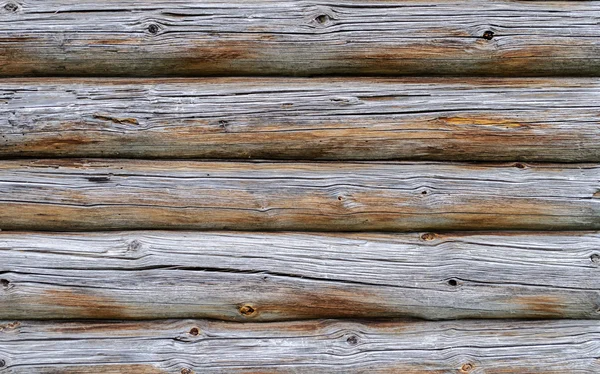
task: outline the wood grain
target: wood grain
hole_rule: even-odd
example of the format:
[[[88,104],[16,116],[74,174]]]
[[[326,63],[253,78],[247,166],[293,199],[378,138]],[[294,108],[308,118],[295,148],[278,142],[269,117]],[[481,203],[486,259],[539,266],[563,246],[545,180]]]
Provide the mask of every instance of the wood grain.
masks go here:
[[[219,0],[186,1],[128,0],[107,3],[87,0],[6,0],[0,11],[0,76],[93,75],[112,76],[301,75],[439,75],[540,76],[559,75],[600,76],[600,55],[598,19],[600,1],[434,0],[347,0],[331,2],[283,0],[256,0],[243,2]]]
[[[58,160],[0,161],[0,230],[53,230],[184,229],[352,231],[480,230],[496,229],[565,230],[600,229],[600,205],[599,201],[600,169],[596,164],[472,164],[432,163],[299,163],[100,160]]]
[[[204,320],[167,320],[152,322],[113,323],[102,322],[74,323],[17,321],[3,322],[0,334],[2,372],[9,374],[32,372],[43,374],[56,373],[124,373],[147,374],[168,373],[179,374],[202,373],[313,373],[317,372],[354,373],[419,373],[496,374],[505,373],[552,374],[565,373],[592,374],[600,371],[600,322],[583,320],[571,321],[470,321],[436,322],[387,321],[373,322],[324,320],[301,322],[250,324],[227,323]]]
[[[264,321],[321,318],[373,318],[406,316],[430,319],[482,318],[600,318],[600,234],[593,232],[569,233],[436,234],[432,233],[388,234],[335,234],[222,232],[210,233],[186,232],[137,231],[110,233],[0,233],[0,319],[115,319],[204,318],[240,321]]]
[[[372,79],[266,79],[222,78],[218,79],[124,79],[10,79],[0,82],[0,157],[76,157],[278,159],[353,160],[414,160],[600,162],[600,82],[596,79]]]

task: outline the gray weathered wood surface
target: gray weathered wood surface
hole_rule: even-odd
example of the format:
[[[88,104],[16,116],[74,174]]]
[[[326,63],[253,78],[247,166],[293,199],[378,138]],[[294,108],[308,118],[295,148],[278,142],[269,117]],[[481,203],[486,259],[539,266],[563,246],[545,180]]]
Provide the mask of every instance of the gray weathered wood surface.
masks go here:
[[[25,75],[100,75],[104,76],[127,75],[150,76],[231,75],[322,75],[328,74],[393,75],[435,74],[512,76],[517,75],[600,75],[599,1],[426,0],[353,0],[331,1],[258,0],[240,2],[228,0],[128,0],[105,2],[85,0],[6,0],[0,10],[0,76]]]
[[[335,234],[218,232],[214,233],[138,231],[110,233],[0,233],[0,319],[62,319],[67,318],[90,319],[207,318],[247,321],[260,321],[334,317],[372,318],[408,316],[430,319],[478,318],[600,318],[600,234],[593,232],[570,233],[436,234]]]
[[[600,168],[595,164],[470,164],[422,162],[416,163],[299,163],[277,162],[216,162],[129,160],[90,160],[65,159],[59,160],[0,161],[0,230],[20,230],[195,229],[347,231],[483,230],[490,229],[541,229],[548,230],[571,229],[600,229]]]
[[[252,158],[275,159],[372,160],[380,159],[593,162],[600,161],[600,85],[598,79],[371,79],[220,79],[123,80],[107,79],[11,79],[0,82],[0,157],[117,157],[140,158]]]
[[[205,373],[306,373],[325,372],[348,373],[455,373],[459,374],[506,373],[546,374],[555,373],[594,374],[600,372],[600,321],[481,321],[424,322],[390,321],[371,322],[324,320],[297,322],[245,324],[198,320],[166,320],[151,322],[112,323],[103,322],[73,323],[18,321],[0,322],[0,360],[4,364],[0,371],[7,374],[26,373],[116,373],[149,374],[167,373],[178,374]]]

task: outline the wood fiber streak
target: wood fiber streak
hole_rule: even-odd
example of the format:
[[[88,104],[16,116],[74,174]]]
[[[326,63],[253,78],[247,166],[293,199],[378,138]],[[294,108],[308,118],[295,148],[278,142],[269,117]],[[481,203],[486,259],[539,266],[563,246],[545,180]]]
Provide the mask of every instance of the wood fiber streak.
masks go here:
[[[84,0],[5,0],[0,10],[0,76],[92,75],[111,76],[292,75],[297,76],[332,75],[416,75],[543,76],[559,75],[600,76],[599,1],[434,0],[353,0],[331,1],[259,0],[248,1],[200,0],[187,1],[130,0],[103,2]]]
[[[206,318],[241,321],[267,321],[318,318],[372,318],[408,316],[430,319],[482,318],[575,318],[598,319],[600,304],[600,235],[594,232],[564,233],[480,234],[441,233],[381,234],[330,234],[218,232],[214,233],[138,231],[109,233],[0,233],[0,319],[117,319]]]
[[[222,78],[218,79],[119,80],[111,79],[10,79],[0,82],[0,157],[216,158],[238,159],[371,160],[511,161],[600,162],[600,82],[596,79],[394,79],[260,79]]]
[[[0,230],[56,230],[60,231],[142,229],[195,229],[329,231],[394,231],[524,229],[533,230],[600,229],[600,168],[594,164],[557,165],[512,163],[508,164],[405,163],[303,163],[95,160],[60,160],[0,161]]]
[[[319,372],[352,373],[475,373],[498,374],[502,373],[553,374],[563,373],[592,374],[600,371],[600,323],[596,321],[464,321],[442,322],[386,321],[373,322],[322,320],[299,322],[244,324],[199,320],[167,320],[152,322],[119,323],[101,322],[54,322],[10,321],[0,332],[0,358],[5,363],[0,372],[10,374],[33,372],[42,374],[67,373],[123,373],[148,374],[166,373],[177,374],[204,373],[310,373]]]

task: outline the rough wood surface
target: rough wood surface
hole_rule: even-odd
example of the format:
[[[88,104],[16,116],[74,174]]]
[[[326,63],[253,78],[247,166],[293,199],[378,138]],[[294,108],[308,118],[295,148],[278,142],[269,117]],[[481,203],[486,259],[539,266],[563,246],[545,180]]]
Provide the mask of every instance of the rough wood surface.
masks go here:
[[[90,319],[208,318],[247,321],[264,321],[332,317],[374,318],[407,316],[432,319],[475,318],[600,318],[600,235],[596,233],[450,234],[431,233],[391,234],[359,234],[253,233],[227,232],[211,233],[140,231],[136,232],[61,234],[25,233],[0,233],[0,319]]]
[[[426,0],[353,0],[331,1],[259,0],[241,2],[228,0],[128,0],[105,2],[85,0],[5,0],[0,10],[0,76],[25,75],[103,75],[171,76],[176,75],[321,75],[328,74],[386,75],[431,74],[515,76],[519,75],[600,75],[599,1]]]
[[[600,82],[596,79],[421,79],[233,79],[153,80],[11,79],[0,82],[0,157],[114,157],[137,158],[249,158],[275,159],[368,160],[400,159],[409,160],[452,160],[594,162],[600,161]]]
[[[244,324],[198,320],[113,323],[102,322],[76,323],[17,321],[0,322],[0,358],[3,365],[0,372],[8,374],[25,373],[118,373],[151,374],[165,373],[180,374],[205,373],[313,373],[317,372],[360,373],[498,374],[502,373],[551,374],[567,373],[592,374],[600,372],[600,322],[584,320],[568,321],[472,321],[438,322],[387,321],[373,322],[322,320],[315,321],[254,324]]]
[[[65,159],[61,160],[0,161],[0,230],[20,230],[181,229],[286,230],[331,231],[412,231],[421,230],[554,229],[600,229],[600,168],[594,164],[461,164],[424,162],[414,163],[301,163],[98,160]]]

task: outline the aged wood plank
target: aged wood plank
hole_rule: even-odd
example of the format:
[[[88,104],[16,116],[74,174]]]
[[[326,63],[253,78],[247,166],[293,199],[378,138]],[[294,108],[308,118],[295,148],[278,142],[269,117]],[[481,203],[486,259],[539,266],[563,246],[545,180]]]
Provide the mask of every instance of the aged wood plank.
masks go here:
[[[600,203],[599,199],[600,169],[596,164],[460,164],[424,162],[416,163],[315,163],[217,162],[133,160],[28,160],[0,162],[0,230],[36,230],[197,229],[348,231],[482,230],[491,229],[578,229],[600,229]]]
[[[245,324],[204,320],[168,320],[151,322],[114,323],[107,322],[75,323],[16,321],[2,322],[0,334],[2,373],[124,373],[147,374],[167,373],[180,374],[203,373],[310,373],[321,372],[352,373],[506,373],[551,374],[566,373],[591,374],[600,372],[600,322],[586,320],[564,321],[463,321],[441,322],[391,321],[374,322],[323,320],[300,322]]]
[[[371,75],[447,74],[508,76],[521,75],[600,75],[599,19],[600,1],[434,0],[354,0],[332,1],[258,0],[242,2],[227,0],[143,0],[125,0],[109,3],[87,0],[6,0],[0,11],[0,76],[85,75],[173,76],[178,75],[318,75],[344,74]]]
[[[336,234],[219,232],[215,233],[137,231],[110,233],[0,233],[0,319],[90,319],[208,318],[247,321],[265,321],[333,317],[373,318],[409,316],[430,319],[478,318],[600,318],[600,234],[593,232],[568,233],[440,234],[427,233],[395,234]]]
[[[241,79],[106,80],[102,79],[11,79],[0,82],[0,157],[108,157],[143,158],[239,158],[349,160],[438,160],[600,162],[600,82],[596,79],[331,79]]]

